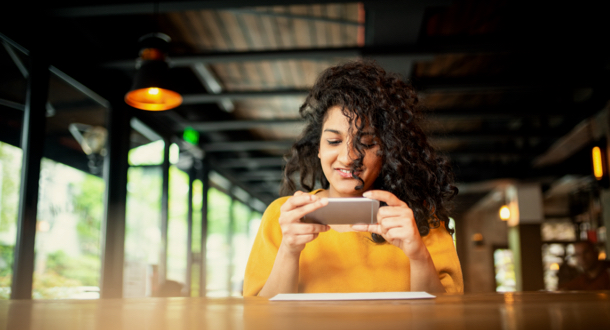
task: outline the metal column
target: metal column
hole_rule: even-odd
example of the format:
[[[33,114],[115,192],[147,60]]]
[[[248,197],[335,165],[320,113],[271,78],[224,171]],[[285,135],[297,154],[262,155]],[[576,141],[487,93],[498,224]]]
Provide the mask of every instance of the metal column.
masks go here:
[[[234,186],[230,186],[229,193],[231,200],[229,208],[229,221],[227,233],[226,242],[228,249],[228,272],[227,279],[228,293],[230,297],[232,294],[232,278],[234,271],[234,266],[233,262],[234,254],[234,248],[232,240],[233,240],[235,223],[235,213],[234,211],[236,198],[234,194]]]
[[[202,161],[200,176],[203,186],[202,196],[201,221],[201,243],[200,262],[199,295],[201,297],[207,297],[207,283],[206,279],[207,269],[207,239],[208,219],[207,215],[208,211],[208,192],[210,184],[209,183],[209,163],[205,157]]]
[[[191,166],[188,172],[189,180],[188,200],[187,227],[187,241],[186,245],[187,259],[185,285],[186,296],[191,296],[192,267],[193,263],[192,241],[193,235],[193,185],[195,178],[194,168],[195,167]]]
[[[170,162],[169,158],[170,152],[170,146],[171,142],[168,138],[164,138],[164,156],[162,166],[162,181],[161,220],[161,239],[162,243],[159,262],[159,285],[165,282],[167,278],[167,266],[168,244],[168,232],[169,210],[169,176]]]
[[[102,229],[102,266],[100,284],[100,298],[122,298],[123,292],[124,251],[125,241],[126,213],[127,185],[128,157],[130,134],[130,128],[131,110],[120,98],[112,102],[112,107],[108,112],[108,128],[107,153],[104,165],[104,176],[106,187],[104,203],[104,215]]]
[[[11,299],[32,299],[32,285],[34,266],[34,257],[37,207],[38,201],[40,171],[45,133],[46,113],[45,105],[47,101],[49,85],[49,65],[41,52],[33,51],[30,55],[30,67],[21,139],[22,157],[21,187],[19,202],[17,235],[14,253],[13,275],[11,289]]]

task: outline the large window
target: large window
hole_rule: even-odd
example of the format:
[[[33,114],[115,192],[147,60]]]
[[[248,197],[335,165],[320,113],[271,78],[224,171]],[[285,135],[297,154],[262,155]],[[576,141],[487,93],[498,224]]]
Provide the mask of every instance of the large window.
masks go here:
[[[102,174],[106,149],[106,126],[107,108],[103,100],[56,69],[52,69],[50,73],[44,150],[41,165],[35,248],[33,298],[99,298],[101,244],[101,231],[105,185]]]
[[[17,208],[18,204],[20,183],[21,161],[22,154],[20,149],[6,143],[0,142],[0,299],[8,299],[10,296],[10,290],[12,277],[13,254],[17,230]]]
[[[496,286],[496,292],[509,292],[516,291],[516,280],[514,268],[514,261],[512,251],[509,249],[495,249],[493,255],[495,272]]]
[[[19,147],[21,127],[27,87],[27,69],[28,57],[0,37],[0,299],[8,299],[10,295],[10,289],[12,281],[13,254],[17,231],[18,205],[20,190],[20,182],[22,154]]]
[[[188,226],[187,222],[188,218],[188,205],[189,175],[174,165],[170,167],[169,183],[170,181],[169,192],[169,210],[168,233],[167,279],[168,280],[177,282],[182,286],[183,290],[180,294],[185,294],[184,289],[186,285],[188,247],[187,242]],[[199,222],[201,222],[201,218],[198,218]]]
[[[34,273],[33,298],[99,298],[100,254],[101,225],[103,210],[104,180],[101,178],[48,159],[43,159],[41,166],[40,191],[35,251],[36,255]]]
[[[245,268],[252,244],[260,223],[261,214],[245,204],[243,200],[248,199],[249,195],[240,189],[232,188],[234,195],[239,195],[241,202],[236,196],[232,197],[216,188],[210,188],[208,195],[209,202],[208,215],[207,266],[207,296],[238,296],[242,294],[243,283]],[[218,177],[212,175],[212,179]]]
[[[145,131],[139,122],[133,121],[131,126],[139,129],[132,129],[131,137],[132,145],[136,146],[129,151],[128,161],[130,166],[128,172],[126,219],[123,297],[138,297],[153,296],[157,290],[159,279],[159,268],[162,248],[161,229],[161,205],[163,176],[162,169],[164,142],[159,137],[151,136],[147,137],[139,131]]]

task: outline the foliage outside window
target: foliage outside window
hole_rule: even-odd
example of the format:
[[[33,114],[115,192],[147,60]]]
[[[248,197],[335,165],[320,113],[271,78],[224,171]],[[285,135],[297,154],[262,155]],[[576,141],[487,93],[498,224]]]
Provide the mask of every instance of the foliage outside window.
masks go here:
[[[48,159],[43,159],[41,164],[40,195],[38,207],[33,292],[33,298],[44,299],[70,298],[74,299],[99,298],[100,263],[101,247],[100,241],[103,210],[103,197],[105,186],[103,179]]]
[[[161,221],[162,170],[161,166],[164,144],[161,140],[130,149],[128,162],[132,165],[128,170],[126,221],[125,254],[124,282],[123,293],[124,297],[139,297],[152,296],[157,287],[158,281],[158,268],[162,244],[160,227]]]
[[[175,166],[170,166],[169,181],[169,210],[168,235],[167,279],[175,281],[183,285],[183,289],[186,281],[187,257],[187,244],[188,224],[187,226],[189,178],[187,174]]]
[[[9,299],[12,279],[13,253],[17,230],[18,204],[20,185],[21,162],[22,154],[21,149],[17,148],[5,143],[0,142],[0,299]]]
[[[509,292],[516,291],[516,279],[514,269],[514,263],[512,251],[509,249],[496,249],[494,252],[494,264],[495,268],[496,290],[498,292]]]

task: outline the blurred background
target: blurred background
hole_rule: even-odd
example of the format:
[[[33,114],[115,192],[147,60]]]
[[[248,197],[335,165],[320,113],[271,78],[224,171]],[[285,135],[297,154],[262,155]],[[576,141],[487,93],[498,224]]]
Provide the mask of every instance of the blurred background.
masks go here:
[[[349,60],[371,57],[387,70],[400,74],[418,90],[426,119],[424,127],[431,143],[452,162],[459,191],[452,210],[456,247],[463,267],[466,292],[554,290],[580,273],[572,251],[574,242],[588,239],[596,245],[599,259],[607,259],[606,229],[610,224],[610,199],[607,154],[609,133],[610,57],[606,46],[610,33],[603,11],[593,0],[564,5],[521,1],[266,1],[182,1],[94,0],[86,2],[58,1],[41,5],[23,1],[0,14],[0,251],[0,298],[8,299],[16,288],[31,288],[31,298],[142,297],[168,295],[197,296],[240,296],[245,263],[264,208],[278,196],[283,158],[303,127],[297,110],[319,73],[329,66]],[[164,89],[175,91],[181,101],[164,111],[141,110],[125,104],[125,95],[139,83],[147,60],[165,63]]]

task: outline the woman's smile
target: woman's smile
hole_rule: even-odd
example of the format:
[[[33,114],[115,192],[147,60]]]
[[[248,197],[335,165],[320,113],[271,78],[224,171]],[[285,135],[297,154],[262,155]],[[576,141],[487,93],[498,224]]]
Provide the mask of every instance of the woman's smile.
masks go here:
[[[354,179],[351,172],[351,169],[336,168],[335,170],[339,173],[340,176],[346,178],[350,179]],[[358,175],[362,172],[356,172],[353,174]]]

